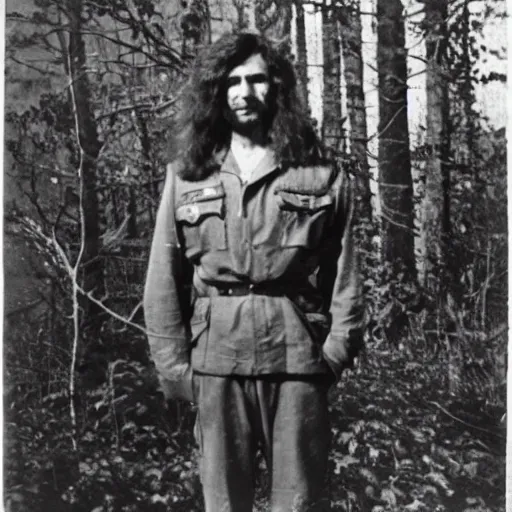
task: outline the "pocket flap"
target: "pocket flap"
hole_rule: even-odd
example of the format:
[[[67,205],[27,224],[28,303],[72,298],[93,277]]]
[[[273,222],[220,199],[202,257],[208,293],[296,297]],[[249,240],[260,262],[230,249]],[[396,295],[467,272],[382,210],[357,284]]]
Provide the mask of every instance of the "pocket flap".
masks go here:
[[[213,200],[221,198],[225,196],[225,192],[222,183],[206,187],[185,192],[181,196],[179,204],[185,204],[194,203]]]
[[[318,196],[309,194],[303,194],[284,191],[278,191],[278,204],[281,209],[288,210],[295,210],[310,211],[314,212],[328,207],[333,203],[333,199],[331,195],[327,194]]]
[[[197,225],[205,216],[216,215],[222,218],[223,206],[223,202],[222,197],[220,198],[206,201],[183,204],[176,209],[176,220],[179,222],[184,222],[190,225]]]

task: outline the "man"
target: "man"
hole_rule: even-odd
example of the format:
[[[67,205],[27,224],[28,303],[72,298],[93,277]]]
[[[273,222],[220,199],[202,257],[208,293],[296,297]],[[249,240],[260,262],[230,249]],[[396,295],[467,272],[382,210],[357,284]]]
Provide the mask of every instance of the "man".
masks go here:
[[[327,510],[329,502],[324,490],[330,435],[327,389],[352,362],[361,344],[362,304],[350,226],[352,214],[348,176],[321,158],[321,147],[298,97],[293,66],[261,36],[251,33],[224,36],[198,57],[187,86],[173,144],[176,157],[170,166],[157,218],[146,283],[144,305],[151,352],[167,398],[184,398],[198,403],[196,433],[201,452],[200,473],[207,512],[247,512],[252,510],[255,452],[262,448],[271,477],[271,511],[276,512]]]

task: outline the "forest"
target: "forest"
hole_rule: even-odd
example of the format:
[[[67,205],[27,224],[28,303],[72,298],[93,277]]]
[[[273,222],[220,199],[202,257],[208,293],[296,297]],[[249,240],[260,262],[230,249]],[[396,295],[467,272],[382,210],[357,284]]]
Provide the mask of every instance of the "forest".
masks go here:
[[[202,508],[196,445],[192,432],[196,408],[188,403],[164,401],[149,354],[142,310],[142,294],[150,243],[168,156],[169,135],[190,66],[199,50],[227,31],[251,29],[267,35],[294,61],[300,94],[330,155],[350,174],[355,194],[355,227],[366,306],[365,348],[357,363],[330,392],[333,437],[330,474],[331,510],[339,512],[505,512],[506,387],[508,326],[508,238],[506,137],[503,120],[506,59],[505,0],[7,0],[5,26],[4,250],[4,507],[7,512],[43,511],[112,512],[160,511],[199,512]],[[262,459],[256,511],[266,511],[268,481]]]

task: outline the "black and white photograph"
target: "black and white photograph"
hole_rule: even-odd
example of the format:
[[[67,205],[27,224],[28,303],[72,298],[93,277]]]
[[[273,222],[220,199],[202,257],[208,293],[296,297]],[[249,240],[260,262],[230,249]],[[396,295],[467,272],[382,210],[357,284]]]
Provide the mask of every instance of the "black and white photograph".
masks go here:
[[[509,24],[506,0],[7,0],[0,10],[4,22],[3,137],[3,511],[14,512],[504,512],[512,507],[507,487],[508,248],[507,85]]]

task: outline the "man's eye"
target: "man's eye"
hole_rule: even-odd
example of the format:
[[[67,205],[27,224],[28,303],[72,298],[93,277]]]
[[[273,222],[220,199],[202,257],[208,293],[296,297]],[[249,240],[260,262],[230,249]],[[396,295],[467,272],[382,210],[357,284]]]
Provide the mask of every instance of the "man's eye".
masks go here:
[[[240,77],[228,77],[227,83],[227,87],[231,87],[240,84],[241,80]]]
[[[268,82],[268,77],[264,74],[258,74],[250,77],[250,82],[254,84],[259,84]]]

